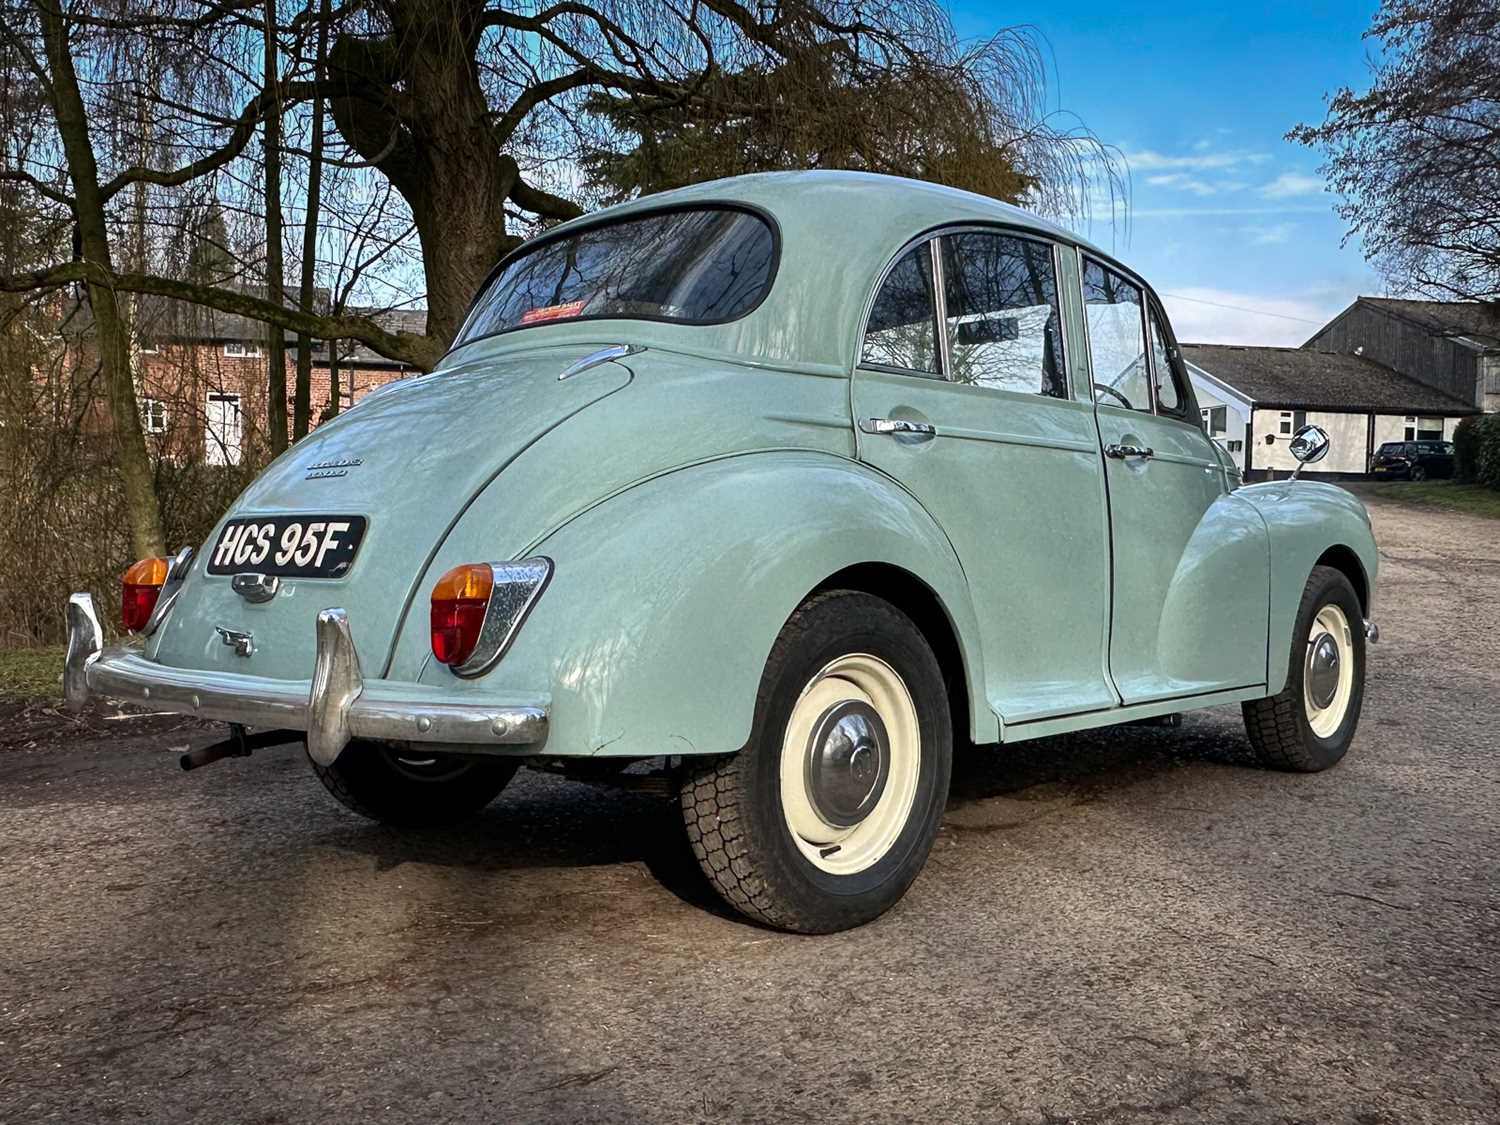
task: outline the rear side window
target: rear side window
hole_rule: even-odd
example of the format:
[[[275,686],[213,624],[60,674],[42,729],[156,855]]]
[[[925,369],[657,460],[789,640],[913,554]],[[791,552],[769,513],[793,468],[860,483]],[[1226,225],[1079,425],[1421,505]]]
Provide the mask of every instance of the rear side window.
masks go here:
[[[940,369],[936,330],[936,319],[930,247],[924,242],[905,253],[888,272],[872,308],[862,347],[861,363],[939,377]]]
[[[751,212],[721,207],[673,211],[628,218],[541,241],[503,266],[482,293],[454,346],[503,331],[559,321],[595,318],[636,318],[702,324],[720,323],[742,317],[760,303],[770,286],[777,259],[776,237],[766,220]]]
[[[1066,397],[1067,389],[1063,371],[1057,286],[1052,249],[1047,244],[1006,234],[962,231],[942,238],[946,330],[951,362],[950,381],[1003,390]]]
[[[1147,412],[1151,410],[1148,364],[1145,351],[1141,290],[1123,277],[1093,261],[1085,261],[1083,280],[1085,309],[1094,384],[1094,397],[1097,402]]]

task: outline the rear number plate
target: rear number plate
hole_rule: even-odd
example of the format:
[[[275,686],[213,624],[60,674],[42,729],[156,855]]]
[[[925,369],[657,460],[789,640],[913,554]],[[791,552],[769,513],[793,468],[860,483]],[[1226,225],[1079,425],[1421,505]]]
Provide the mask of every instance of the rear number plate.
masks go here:
[[[298,578],[336,578],[344,576],[351,566],[367,526],[366,517],[343,515],[307,515],[233,519],[226,523],[209,557],[207,572],[213,575],[226,575],[247,572]]]

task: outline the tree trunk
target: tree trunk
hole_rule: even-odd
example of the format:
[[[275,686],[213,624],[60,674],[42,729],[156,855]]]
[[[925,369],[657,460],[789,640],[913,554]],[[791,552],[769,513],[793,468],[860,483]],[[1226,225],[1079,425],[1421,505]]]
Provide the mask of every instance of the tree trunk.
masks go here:
[[[312,105],[312,133],[304,219],[299,304],[302,311],[313,312],[316,262],[324,144],[324,103],[321,96],[314,99]],[[310,426],[310,401],[313,340],[306,334],[299,334],[297,341],[297,359],[293,417],[293,442],[306,436]],[[317,33],[315,75],[320,81],[326,73],[327,40],[329,16],[329,0],[321,0]]]
[[[132,550],[139,557],[165,555],[164,535],[131,372],[128,329],[111,288],[92,282],[87,287],[101,363],[106,380],[119,470],[123,485]],[[38,0],[37,8],[43,32],[56,120],[75,195],[75,214],[82,257],[113,273],[104,206],[87,118],[69,46],[67,23],[57,0]]]
[[[465,0],[416,0],[389,7],[395,39],[371,40],[340,34],[331,51],[330,72],[359,81],[364,96],[333,97],[329,106],[342,136],[366,159],[374,162],[409,204],[418,232],[427,281],[428,335],[450,342],[480,284],[503,252],[519,242],[506,234],[504,204],[516,181],[516,164],[499,153],[493,131],[493,117],[473,59],[482,7]],[[374,99],[372,91],[391,90],[402,88],[400,113]]]
[[[278,306],[284,303],[281,192],[281,104],[276,92],[280,88],[277,40],[277,0],[264,0],[264,76],[266,88],[273,92],[273,108],[266,118],[264,131],[266,236],[266,296],[268,301]],[[267,365],[268,430],[273,458],[286,450],[288,444],[285,333],[280,327],[270,326],[268,330]]]

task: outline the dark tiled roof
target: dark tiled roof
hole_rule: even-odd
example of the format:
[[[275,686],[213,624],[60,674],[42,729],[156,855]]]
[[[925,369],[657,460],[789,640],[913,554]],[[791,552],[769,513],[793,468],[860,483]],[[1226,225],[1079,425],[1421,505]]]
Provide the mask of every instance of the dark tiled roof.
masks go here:
[[[1478,413],[1472,405],[1361,356],[1299,348],[1259,347],[1185,343],[1181,348],[1184,358],[1249,398],[1256,406],[1301,409],[1319,409],[1392,414],[1439,414],[1451,416]]]
[[[137,298],[136,311],[141,339],[156,342],[201,342],[214,343],[227,341],[260,342],[267,338],[267,327],[263,322],[205,307],[152,295],[141,295]],[[365,306],[352,306],[343,310],[349,316],[369,316],[388,331],[425,333],[426,311],[422,309],[381,309]],[[91,334],[93,326],[89,304],[83,299],[68,312],[63,330],[66,335],[77,338]],[[361,343],[347,340],[340,351],[347,363],[389,366],[395,363]],[[314,308],[320,314],[328,312],[329,292],[325,289],[319,289]],[[285,300],[289,307],[295,307],[298,295],[291,291]],[[326,356],[326,347],[320,341],[314,348],[315,355]],[[287,332],[286,337],[289,346],[296,340],[295,333]]]
[[[1410,300],[1361,296],[1359,301],[1415,322],[1432,333],[1447,336],[1467,336],[1489,347],[1500,347],[1500,302],[1469,301],[1457,302]]]

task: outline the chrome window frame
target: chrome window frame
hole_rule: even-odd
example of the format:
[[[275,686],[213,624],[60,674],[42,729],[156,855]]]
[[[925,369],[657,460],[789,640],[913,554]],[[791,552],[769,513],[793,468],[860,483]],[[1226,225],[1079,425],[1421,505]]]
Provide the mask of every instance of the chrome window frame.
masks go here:
[[[934,381],[946,381],[946,368],[941,340],[941,321],[939,314],[941,295],[935,270],[936,266],[930,244],[937,240],[932,234],[923,234],[904,243],[877,275],[877,281],[867,299],[856,343],[854,369],[902,375]],[[873,309],[890,275],[909,253],[925,243],[929,244],[929,276],[933,285],[933,307],[935,342],[935,350],[940,371],[932,372],[895,365],[863,361],[864,343]]]
[[[1026,228],[1000,223],[964,221],[931,228],[904,242],[877,275],[876,283],[868,294],[855,343],[853,371],[864,370],[935,380],[990,393],[1030,394],[1043,400],[1074,401],[1074,388],[1069,365],[1070,355],[1067,334],[1068,311],[1063,298],[1063,273],[1061,257],[1065,244],[1059,240]],[[1007,391],[981,384],[960,384],[951,379],[951,343],[946,335],[946,279],[941,250],[941,240],[947,236],[967,232],[999,235],[1040,244],[1048,248],[1053,272],[1055,307],[1058,323],[1058,372],[1062,381],[1062,393]],[[874,305],[890,273],[906,254],[925,242],[929,247],[933,285],[940,374],[889,365],[863,362],[863,347]]]
[[[1129,407],[1130,412],[1156,417],[1160,416],[1156,408],[1156,393],[1146,308],[1151,292],[1140,277],[1087,252],[1080,252],[1079,285],[1080,308],[1083,318],[1082,328],[1089,347],[1090,401],[1101,406],[1094,389],[1097,384],[1096,373],[1093,365],[1092,342],[1087,315],[1088,305],[1085,280],[1087,266],[1090,262],[1135,287],[1140,292],[1139,315],[1143,355],[1146,359],[1148,402],[1147,409]],[[1176,415],[1168,414],[1167,418],[1181,421]],[[1128,409],[1117,405],[1115,409]],[[1101,405],[1112,405],[1106,401]]]

